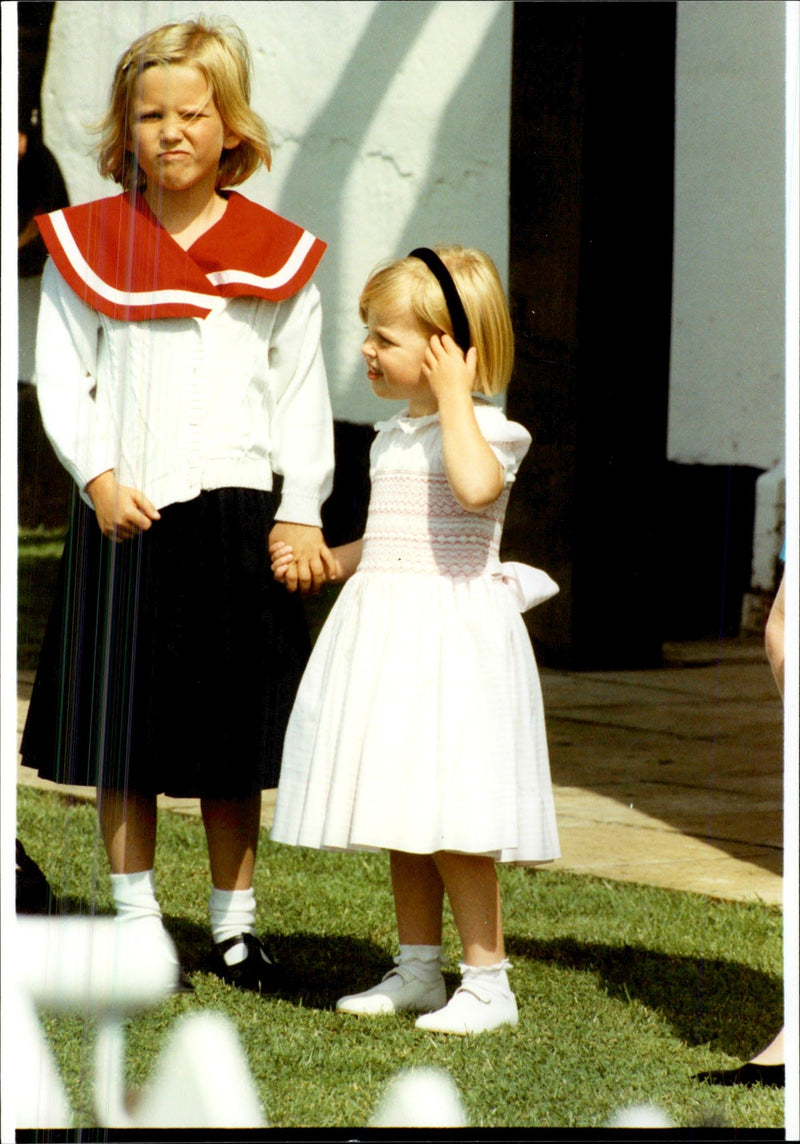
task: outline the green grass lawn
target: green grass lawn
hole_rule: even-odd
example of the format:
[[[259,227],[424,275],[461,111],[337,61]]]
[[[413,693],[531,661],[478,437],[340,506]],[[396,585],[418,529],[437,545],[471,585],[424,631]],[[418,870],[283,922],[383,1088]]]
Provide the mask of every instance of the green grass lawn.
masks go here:
[[[59,561],[64,541],[64,530],[42,530],[20,533],[18,546],[17,601],[17,670],[33,672],[36,667],[47,618],[55,591]]]
[[[659,1105],[677,1126],[722,1125],[744,1128],[780,1128],[783,1123],[783,1091],[713,1088],[691,1080],[698,1069],[732,1066],[764,1046],[782,1023],[781,913],[773,907],[717,902],[701,896],[559,873],[508,868],[501,872],[511,977],[520,1007],[520,1027],[465,1040],[417,1032],[412,1015],[371,1019],[338,1015],[332,1010],[338,996],[374,984],[389,966],[396,942],[386,856],[326,854],[273,845],[264,834],[257,870],[258,930],[287,969],[287,986],[280,996],[260,997],[231,990],[207,971],[209,878],[204,833],[198,818],[167,812],[160,817],[156,876],[165,918],[196,993],[171,997],[155,1011],[129,1022],[126,1065],[131,1086],[143,1085],[177,1016],[209,1008],[227,1015],[238,1032],[271,1127],[358,1127],[366,1124],[391,1076],[400,1068],[422,1064],[448,1070],[459,1088],[472,1127],[601,1127],[620,1106],[648,1101]],[[92,804],[22,787],[19,791],[18,834],[69,911],[110,913],[109,883]],[[82,1126],[91,1124],[91,1027],[83,1019],[45,1016],[45,1026]],[[449,914],[444,944],[454,971],[460,951]]]

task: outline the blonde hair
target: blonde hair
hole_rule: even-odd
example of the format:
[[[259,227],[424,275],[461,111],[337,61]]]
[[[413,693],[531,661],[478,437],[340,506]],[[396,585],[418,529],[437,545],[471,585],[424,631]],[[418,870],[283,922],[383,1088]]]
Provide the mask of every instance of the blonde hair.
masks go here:
[[[508,307],[498,272],[491,258],[480,250],[453,245],[433,247],[451,274],[468,319],[471,343],[477,350],[476,390],[490,396],[503,392],[509,384],[514,363],[514,339]],[[440,331],[453,335],[452,322],[442,290],[435,276],[421,260],[415,257],[405,257],[378,268],[367,281],[359,300],[359,313],[362,321],[367,321],[368,311],[377,305],[409,304],[420,324],[432,334]]]
[[[203,74],[226,130],[240,136],[241,142],[235,147],[222,151],[216,189],[242,183],[263,163],[269,169],[271,165],[270,141],[265,122],[249,107],[251,66],[250,52],[244,35],[232,21],[221,24],[211,24],[199,19],[163,25],[141,36],[125,51],[118,61],[112,84],[108,111],[94,129],[100,136],[96,149],[100,173],[129,189],[132,185],[144,190],[146,177],[128,148],[130,127],[129,116],[134,84],[143,72],[153,66],[183,65],[195,67]]]

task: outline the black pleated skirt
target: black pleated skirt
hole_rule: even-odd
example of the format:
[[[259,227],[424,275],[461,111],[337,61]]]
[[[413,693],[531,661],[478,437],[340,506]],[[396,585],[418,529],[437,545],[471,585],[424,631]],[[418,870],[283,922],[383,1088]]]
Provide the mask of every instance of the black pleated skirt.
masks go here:
[[[277,784],[286,723],[310,648],[302,600],[272,580],[267,547],[275,503],[271,493],[245,489],[220,489],[163,509],[151,529],[130,541],[111,543],[102,536],[93,511],[77,498],[63,555],[56,598],[45,636],[22,742],[23,763],[55,782],[184,797],[241,798]]]

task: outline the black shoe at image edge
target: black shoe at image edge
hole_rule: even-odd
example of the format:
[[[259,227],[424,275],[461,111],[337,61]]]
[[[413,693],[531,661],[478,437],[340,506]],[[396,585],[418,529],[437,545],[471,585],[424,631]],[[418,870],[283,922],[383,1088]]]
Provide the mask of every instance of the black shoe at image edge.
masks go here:
[[[749,1087],[760,1084],[766,1087],[785,1087],[785,1068],[784,1064],[776,1065],[760,1065],[749,1062],[739,1067],[725,1070],[714,1070],[704,1071],[696,1074],[694,1079],[718,1085],[729,1086],[740,1085]]]

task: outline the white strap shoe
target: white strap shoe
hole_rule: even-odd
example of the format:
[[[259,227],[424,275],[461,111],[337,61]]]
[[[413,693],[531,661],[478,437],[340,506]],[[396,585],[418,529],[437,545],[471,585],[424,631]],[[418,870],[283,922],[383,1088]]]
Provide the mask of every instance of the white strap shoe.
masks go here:
[[[361,993],[343,997],[337,1002],[336,1011],[361,1015],[388,1014],[408,1010],[423,1012],[441,1008],[447,999],[444,980],[440,972],[432,983],[422,981],[407,966],[400,964],[389,971],[379,984]]]
[[[482,989],[479,984],[472,982],[459,986],[446,1006],[437,1011],[423,1015],[414,1024],[421,1030],[464,1036],[478,1034],[503,1026],[516,1026],[518,1022],[518,1010],[515,996],[510,991],[499,993]]]

